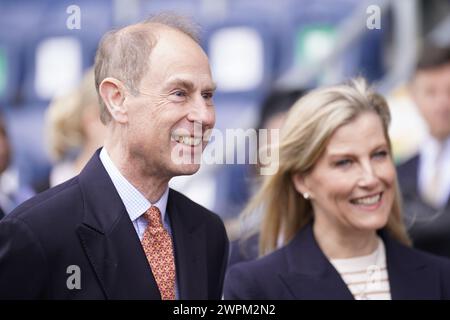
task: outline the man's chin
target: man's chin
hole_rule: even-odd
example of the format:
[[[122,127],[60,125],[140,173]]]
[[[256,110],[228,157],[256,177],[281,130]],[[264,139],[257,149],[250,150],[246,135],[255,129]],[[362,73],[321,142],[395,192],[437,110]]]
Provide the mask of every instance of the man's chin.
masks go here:
[[[177,166],[177,175],[192,175],[196,173],[200,168],[200,164],[183,164]]]

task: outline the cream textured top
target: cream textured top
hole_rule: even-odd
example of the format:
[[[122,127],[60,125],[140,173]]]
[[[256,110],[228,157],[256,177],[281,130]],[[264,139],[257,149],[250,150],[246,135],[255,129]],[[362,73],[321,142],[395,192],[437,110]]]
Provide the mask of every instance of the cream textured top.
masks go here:
[[[374,252],[369,255],[345,259],[331,259],[330,261],[341,276],[344,281],[356,300],[390,300],[391,298],[389,282],[386,264],[385,246],[381,238],[378,238],[378,247]]]

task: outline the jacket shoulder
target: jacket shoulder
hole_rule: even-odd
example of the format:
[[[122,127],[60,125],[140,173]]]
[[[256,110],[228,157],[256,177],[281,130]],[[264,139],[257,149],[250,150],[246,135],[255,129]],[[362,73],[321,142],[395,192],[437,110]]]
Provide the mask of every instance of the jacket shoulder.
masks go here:
[[[10,219],[28,220],[33,218],[38,215],[42,220],[42,216],[49,216],[53,214],[65,211],[66,208],[74,208],[75,203],[83,203],[80,199],[81,195],[79,188],[77,176],[57,186],[40,193],[21,204],[5,217],[5,220]]]
[[[252,299],[262,300],[267,299],[274,299],[269,295],[280,290],[278,285],[280,283],[279,275],[287,272],[287,263],[286,259],[285,248],[281,248],[263,257],[248,261],[237,263],[230,267],[226,276],[224,290],[224,298],[241,300]]]
[[[427,268],[431,272],[436,275],[440,285],[441,289],[441,299],[450,299],[450,259],[446,257],[437,255],[427,252],[415,248],[407,247],[397,242],[396,257],[400,259],[402,263],[415,264],[422,268]]]
[[[449,279],[450,281],[450,259],[446,257],[437,255],[417,249],[408,248],[414,253],[415,259],[424,263],[425,265],[435,267],[439,269],[444,272]]]
[[[272,273],[278,273],[286,271],[287,263],[285,253],[285,247],[278,249],[267,255],[259,258],[248,261],[240,262],[230,267],[230,272],[234,269],[244,271],[254,275],[261,276],[265,276]]]
[[[189,214],[194,216],[198,219],[211,223],[216,224],[223,225],[221,218],[216,214],[195,202],[190,199],[186,196],[179,192],[173,189],[170,189],[169,199],[175,203],[181,208],[185,209]]]

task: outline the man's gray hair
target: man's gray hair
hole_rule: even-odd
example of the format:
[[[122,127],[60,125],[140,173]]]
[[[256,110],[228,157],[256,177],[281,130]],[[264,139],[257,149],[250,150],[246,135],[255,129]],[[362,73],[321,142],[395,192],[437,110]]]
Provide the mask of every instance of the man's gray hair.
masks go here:
[[[180,31],[189,37],[199,44],[199,26],[193,22],[189,18],[172,13],[166,12],[151,17],[138,23],[118,29],[111,30],[103,36],[98,47],[95,59],[95,83],[98,94],[99,92],[99,85],[106,77],[111,77],[122,81],[125,85],[133,94],[137,94],[137,89],[144,75],[148,72],[149,66],[149,57],[157,41],[155,34],[156,30],[161,27],[167,27]],[[101,121],[105,124],[111,120],[111,116],[99,94],[100,105],[101,109],[100,114]]]

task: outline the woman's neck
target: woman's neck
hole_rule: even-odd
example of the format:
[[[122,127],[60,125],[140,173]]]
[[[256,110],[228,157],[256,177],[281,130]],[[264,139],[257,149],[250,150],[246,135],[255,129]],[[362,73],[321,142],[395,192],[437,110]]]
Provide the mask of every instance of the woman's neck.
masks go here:
[[[376,231],[360,231],[348,228],[337,228],[334,226],[327,227],[325,225],[315,222],[313,228],[314,235],[319,246],[327,257],[330,259],[343,259],[368,255],[374,252],[378,245],[378,239]]]

